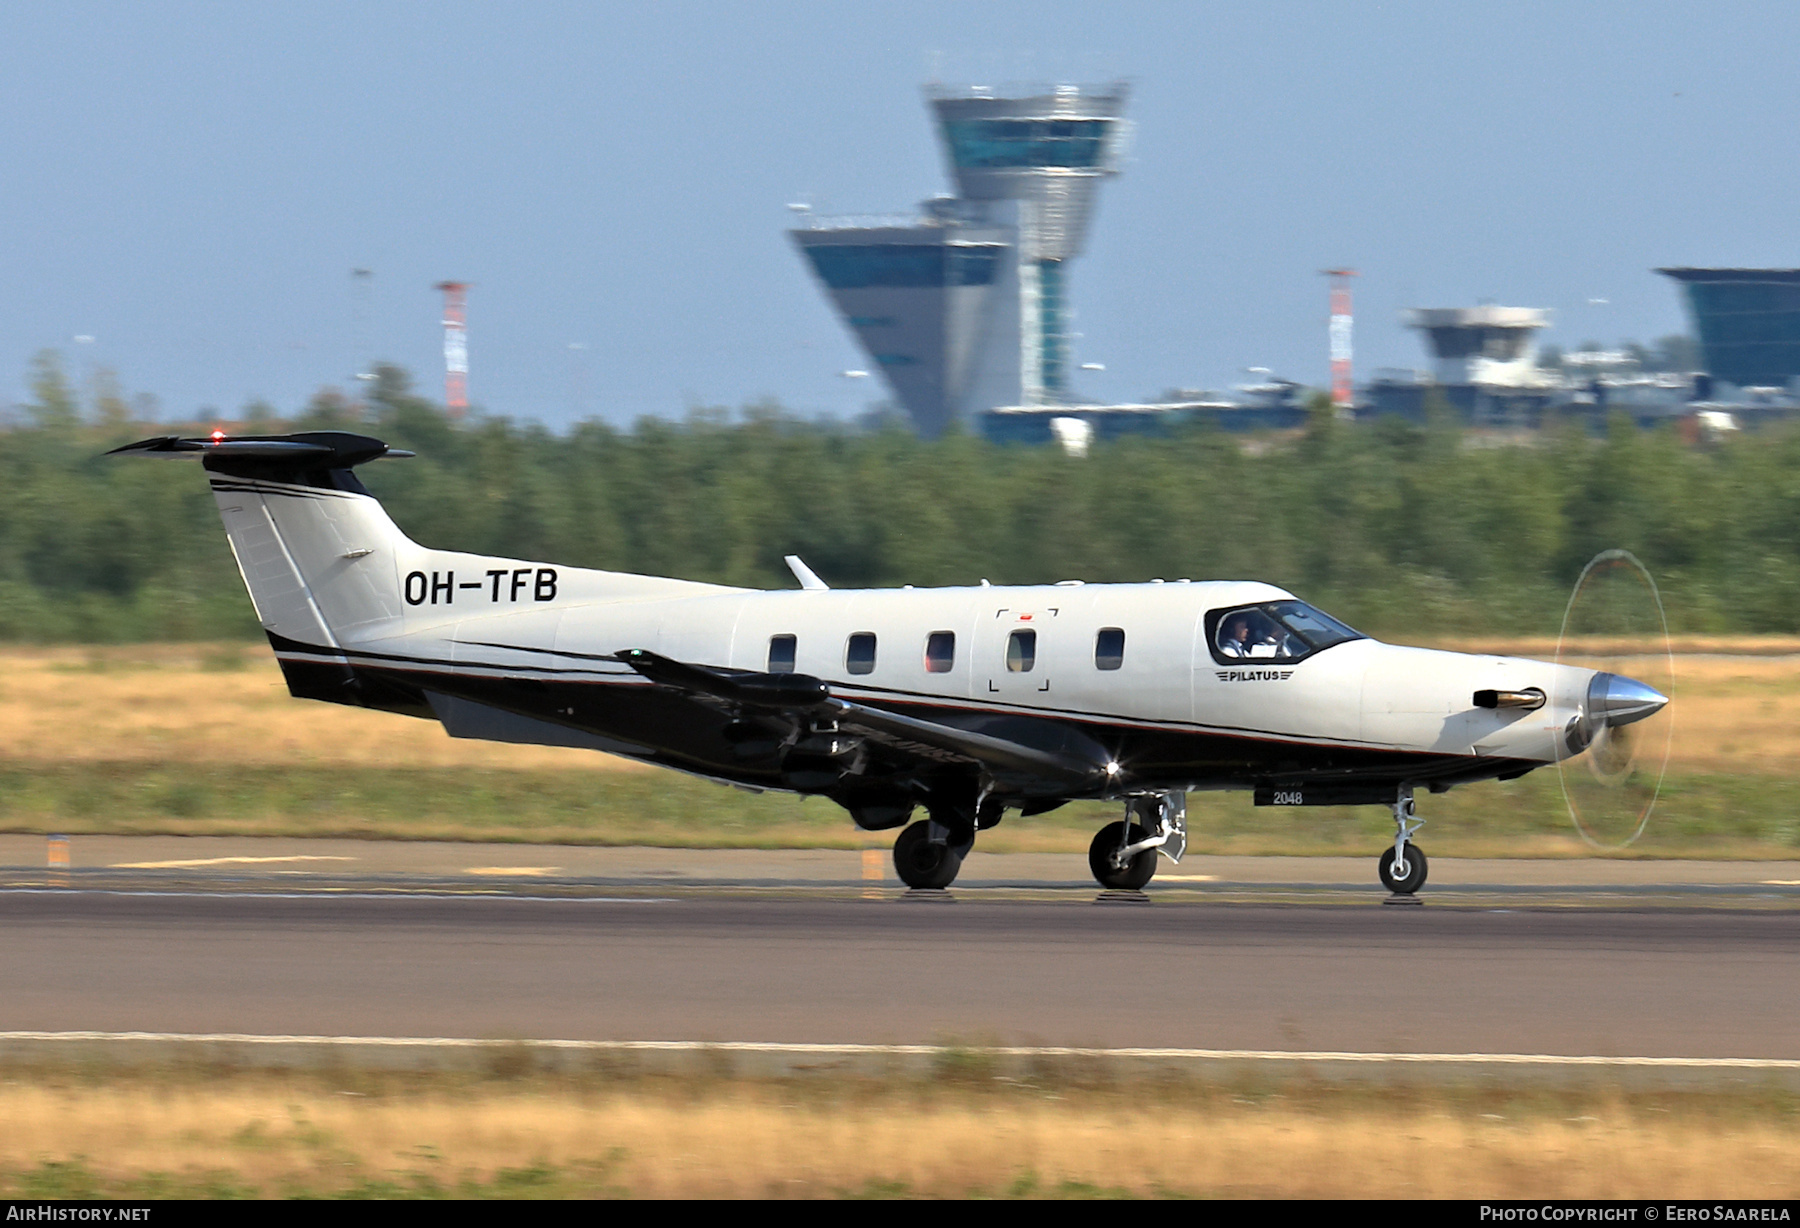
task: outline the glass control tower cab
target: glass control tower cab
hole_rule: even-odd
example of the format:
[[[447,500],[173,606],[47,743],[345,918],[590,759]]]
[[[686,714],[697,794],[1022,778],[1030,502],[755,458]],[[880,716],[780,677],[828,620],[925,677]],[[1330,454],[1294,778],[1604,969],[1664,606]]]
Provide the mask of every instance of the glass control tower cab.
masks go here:
[[[1126,137],[1124,85],[1094,88],[1068,85],[1005,95],[985,87],[931,88],[927,93],[956,195],[926,202],[921,216],[898,219],[811,219],[791,233],[836,307],[921,433],[934,436],[958,416],[999,406],[1056,404],[1067,398],[1070,355],[1065,264],[1081,251],[1100,178],[1116,174]]]
[[[1100,178],[1116,174],[1123,143],[1126,90],[1122,84],[1095,91],[1067,85],[1030,97],[1000,97],[981,89],[931,91],[930,98],[949,169],[963,200],[1002,203],[1012,206],[1018,278],[1021,404],[1040,404],[1061,401],[1066,393],[1069,352],[1064,264],[1081,251]]]

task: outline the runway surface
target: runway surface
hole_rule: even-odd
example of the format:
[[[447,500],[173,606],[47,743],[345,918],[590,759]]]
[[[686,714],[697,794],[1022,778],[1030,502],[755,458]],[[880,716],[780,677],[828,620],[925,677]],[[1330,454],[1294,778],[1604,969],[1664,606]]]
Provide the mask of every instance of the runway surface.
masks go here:
[[[303,892],[368,891],[572,895],[669,892],[686,895],[754,892],[855,899],[871,887],[897,889],[887,840],[875,836],[865,849],[756,850],[526,845],[268,837],[78,836],[47,841],[43,835],[4,834],[0,836],[0,889],[60,885],[78,889],[189,890],[211,892]],[[1800,861],[1657,860],[1592,857],[1551,859],[1432,859],[1426,895],[1438,906],[1488,906],[1532,903],[1800,908]],[[1374,850],[1364,857],[1276,857],[1189,855],[1178,865],[1160,864],[1152,889],[1160,900],[1365,904],[1379,899]],[[956,889],[967,896],[1091,899],[1096,888],[1080,853],[993,853],[978,848],[963,866]]]
[[[125,893],[41,890],[0,893],[0,1030],[77,1030],[588,1039],[912,1043],[935,1041],[1250,1049],[1800,1058],[1800,911],[1780,909],[1404,908],[1207,903],[1100,906],[1073,897],[1051,902],[966,895],[953,903],[898,899],[671,897],[540,899],[513,897]]]

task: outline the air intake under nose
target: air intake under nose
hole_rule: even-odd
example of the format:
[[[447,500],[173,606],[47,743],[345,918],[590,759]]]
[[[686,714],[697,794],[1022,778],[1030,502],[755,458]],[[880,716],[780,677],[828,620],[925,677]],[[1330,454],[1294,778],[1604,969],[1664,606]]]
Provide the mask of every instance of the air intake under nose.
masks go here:
[[[1649,686],[1632,678],[1609,673],[1598,673],[1591,681],[1588,693],[1587,713],[1592,720],[1616,727],[1640,721],[1658,712],[1669,702],[1668,698]]]

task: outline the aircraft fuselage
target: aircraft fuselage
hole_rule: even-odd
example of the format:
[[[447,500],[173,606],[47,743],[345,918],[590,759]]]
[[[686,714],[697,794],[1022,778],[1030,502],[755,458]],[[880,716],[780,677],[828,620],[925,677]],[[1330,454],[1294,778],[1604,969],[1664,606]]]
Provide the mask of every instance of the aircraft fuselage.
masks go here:
[[[1221,657],[1207,623],[1230,611],[1294,599],[1285,590],[1247,581],[766,592],[693,585],[675,593],[617,593],[611,573],[515,567],[511,561],[425,552],[393,563],[404,607],[341,638],[338,651],[277,640],[281,658],[299,668],[340,657],[367,683],[370,697],[401,691],[464,737],[506,735],[505,722],[472,720],[474,703],[598,738],[606,749],[761,788],[808,787],[786,779],[779,755],[750,756],[723,735],[730,713],[711,718],[610,659],[622,650],[645,649],[677,660],[758,675],[777,668],[822,679],[838,697],[973,729],[995,728],[1030,739],[1032,726],[1065,725],[1106,748],[1123,770],[1086,791],[1095,796],[1140,789],[1260,789],[1278,803],[1330,784],[1388,793],[1397,780],[1444,784],[1519,773],[1555,759],[1561,729],[1578,706],[1592,672],[1528,660],[1401,647],[1358,637],[1291,659],[1273,656]],[[1535,688],[1548,698],[1539,710],[1477,707],[1474,692]],[[1032,635],[1030,660],[1008,651],[1020,631]],[[543,741],[544,730],[515,724],[516,740]]]

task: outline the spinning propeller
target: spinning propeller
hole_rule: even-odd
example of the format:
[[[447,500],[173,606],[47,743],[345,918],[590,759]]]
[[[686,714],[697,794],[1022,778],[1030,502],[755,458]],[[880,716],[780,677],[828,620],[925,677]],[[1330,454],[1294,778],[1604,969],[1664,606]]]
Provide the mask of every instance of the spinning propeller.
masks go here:
[[[1602,671],[1590,687],[1582,714],[1566,731],[1557,769],[1570,815],[1581,838],[1597,850],[1619,850],[1641,837],[1658,796],[1672,742],[1672,715],[1666,705],[1674,684],[1672,649],[1659,592],[1646,568],[1630,552],[1614,549],[1599,554],[1585,566],[1568,603],[1558,641],[1556,663]]]

